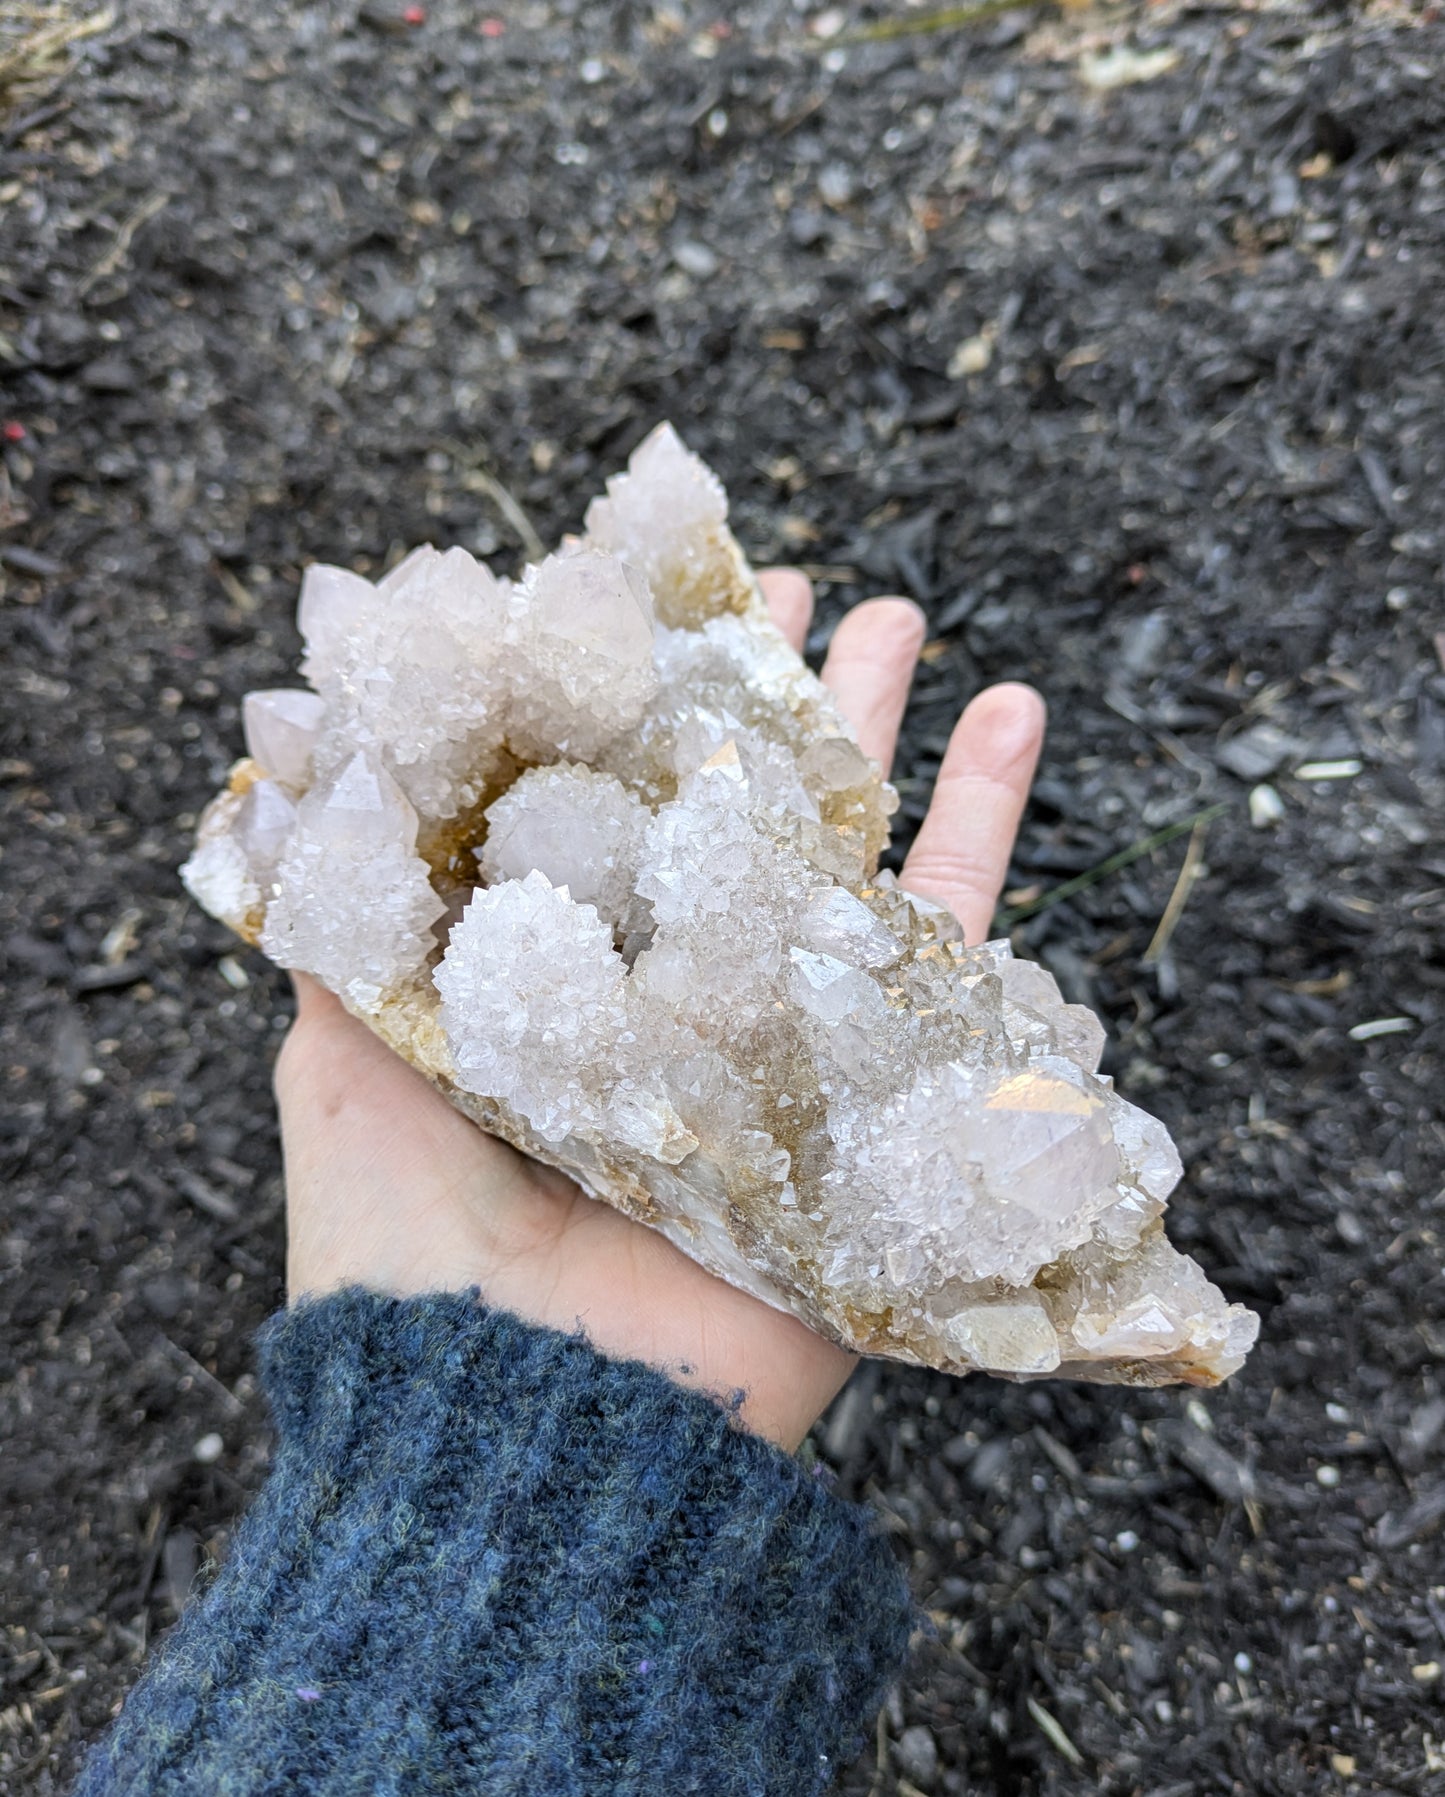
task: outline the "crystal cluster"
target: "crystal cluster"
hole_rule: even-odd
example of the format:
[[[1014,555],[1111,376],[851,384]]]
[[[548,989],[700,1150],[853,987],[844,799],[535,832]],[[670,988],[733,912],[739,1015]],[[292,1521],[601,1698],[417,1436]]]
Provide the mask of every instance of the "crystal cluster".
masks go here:
[[[876,871],[895,798],[822,687],[776,631],[730,533],[721,486],[664,425],[588,510],[585,534],[510,584],[458,550],[419,549],[377,584],[340,568],[309,568],[299,602],[308,690],[252,693],[244,704],[248,756],[206,815],[184,878],[200,902],[284,966],[309,970],[482,1126],[573,1175],[586,1190],[661,1231],[710,1270],[853,1348],[945,1368],[1137,1382],[1214,1382],[1240,1365],[1257,1327],[1166,1242],[1160,1219],[1180,1166],[1168,1133],[1100,1076],[1101,1026],[1003,941],[968,947],[953,916]]]

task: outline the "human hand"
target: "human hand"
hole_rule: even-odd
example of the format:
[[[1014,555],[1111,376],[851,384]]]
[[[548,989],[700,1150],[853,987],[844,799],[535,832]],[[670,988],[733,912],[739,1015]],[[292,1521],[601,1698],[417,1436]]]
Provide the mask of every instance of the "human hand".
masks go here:
[[[581,1329],[600,1352],[650,1363],[679,1381],[724,1397],[743,1390],[742,1423],[791,1451],[850,1374],[855,1359],[793,1318],[715,1279],[656,1232],[587,1197],[573,1181],[480,1131],[312,979],[297,975],[298,1013],[275,1068],[287,1184],[288,1290],[292,1301],[354,1284],[400,1297],[479,1286],[486,1303],[559,1330]],[[1006,683],[981,692],[963,712],[943,761],[931,806],[902,872],[902,884],[951,906],[971,942],[982,940],[989,927],[1041,745],[1044,704],[1029,687]],[[926,626],[922,613],[907,600],[883,598],[856,605],[837,627],[822,674],[869,754],[888,769]],[[774,621],[800,650],[812,615],[812,587],[796,570],[776,570],[761,579]]]

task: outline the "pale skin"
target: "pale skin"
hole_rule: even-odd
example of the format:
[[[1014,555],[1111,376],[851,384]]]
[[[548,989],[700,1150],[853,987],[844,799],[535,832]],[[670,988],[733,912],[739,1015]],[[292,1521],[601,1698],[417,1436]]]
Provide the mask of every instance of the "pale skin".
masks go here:
[[[398,1297],[479,1287],[484,1302],[562,1331],[578,1331],[609,1356],[642,1360],[679,1381],[728,1399],[742,1392],[741,1424],[792,1451],[846,1380],[855,1358],[793,1319],[713,1278],[660,1236],[583,1194],[571,1180],[477,1130],[317,983],[299,975],[297,1018],[281,1050],[275,1077],[286,1169],[290,1300],[356,1285]],[[930,808],[900,877],[905,887],[948,904],[973,942],[987,934],[1041,746],[1045,706],[1029,687],[1008,682],[980,692],[955,727]],[[908,600],[877,597],[852,608],[834,634],[822,675],[869,753],[888,769],[925,631],[924,615]],[[761,576],[772,618],[800,649],[814,608],[810,583],[796,570],[775,570]]]

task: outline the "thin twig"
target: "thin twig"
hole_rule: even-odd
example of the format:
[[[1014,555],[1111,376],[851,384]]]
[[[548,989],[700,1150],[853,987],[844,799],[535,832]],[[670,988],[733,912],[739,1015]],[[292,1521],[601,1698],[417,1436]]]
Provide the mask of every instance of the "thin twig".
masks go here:
[[[458,442],[447,442],[442,445],[463,469],[462,484],[467,490],[481,493],[490,499],[519,537],[526,556],[532,562],[541,562],[546,556],[545,545],[526,511],[504,484],[475,461],[475,452]]]
[[[1156,965],[1167,949],[1203,866],[1202,853],[1209,820],[1205,819],[1195,824],[1175,885],[1153,936],[1142,958],[1145,967]]]
[[[259,605],[257,599],[233,571],[218,561],[212,564],[219,583],[234,605],[243,612],[254,613]]]
[[[234,1416],[244,1413],[245,1407],[241,1400],[214,1375],[182,1346],[163,1332],[159,1332],[158,1339],[163,1351],[175,1361],[183,1370],[217,1397],[228,1414]]]
[[[1118,852],[1095,866],[1023,904],[1002,911],[996,921],[996,927],[1005,932],[1016,924],[1095,885],[1150,853],[1224,813],[1229,807],[1227,803],[1221,802],[1168,826]]]
[[[974,4],[948,8],[910,18],[899,18],[880,21],[825,41],[817,47],[827,48],[886,41],[962,28],[985,22],[991,18],[1038,4],[1038,0],[975,0]]]
[[[77,287],[78,296],[83,298],[101,281],[116,271],[124,261],[136,234],[142,225],[162,210],[169,202],[171,195],[165,192],[153,192],[122,223],[110,248]]]
[[[543,542],[525,510],[506,487],[496,478],[480,468],[473,468],[467,471],[464,483],[468,488],[479,491],[490,498],[521,539],[523,547],[529,560],[538,562],[545,558],[546,551]]]

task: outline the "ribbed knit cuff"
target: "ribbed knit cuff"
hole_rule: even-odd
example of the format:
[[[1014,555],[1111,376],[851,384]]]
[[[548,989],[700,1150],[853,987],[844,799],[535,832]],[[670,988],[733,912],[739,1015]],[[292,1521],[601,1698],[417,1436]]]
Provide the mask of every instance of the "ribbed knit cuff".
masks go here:
[[[355,1290],[300,1305],[270,1321],[261,1337],[263,1376],[280,1431],[274,1470],[213,1586],[186,1613],[83,1775],[76,1794],[486,1792],[491,1797],[682,1797],[809,1797],[824,1790],[904,1655],[910,1612],[901,1574],[865,1512],[833,1497],[796,1460],[733,1425],[723,1407],[638,1364],[605,1360],[585,1342],[482,1307],[468,1294],[398,1301]]]

